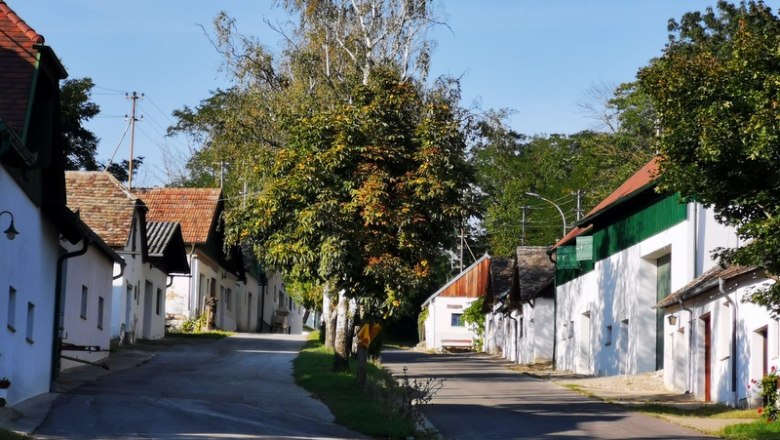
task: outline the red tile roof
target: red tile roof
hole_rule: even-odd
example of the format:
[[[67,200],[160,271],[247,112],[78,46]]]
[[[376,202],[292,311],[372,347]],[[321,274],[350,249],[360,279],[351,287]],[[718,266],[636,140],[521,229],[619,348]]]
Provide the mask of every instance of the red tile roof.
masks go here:
[[[137,206],[145,206],[134,194],[125,189],[123,185],[108,172],[67,171],[65,176],[67,195],[67,206],[74,211],[79,211],[81,219],[111,247],[123,247],[127,244],[131,229],[134,212]]]
[[[563,245],[579,235],[590,229],[593,225],[585,225],[588,220],[598,215],[627,198],[645,189],[656,181],[659,172],[658,161],[657,157],[651,160],[596,206],[580,221],[582,225],[573,229],[564,237],[553,246],[556,248]]]
[[[219,212],[222,193],[220,188],[151,188],[147,189],[136,189],[149,208],[146,220],[153,221],[162,221],[177,222],[181,224],[182,232],[185,243],[205,243],[208,239],[209,234]]]
[[[29,103],[30,92],[36,66],[38,51],[32,46],[44,43],[44,38],[23,21],[4,1],[0,0],[0,88],[3,92],[0,96],[0,119],[4,120],[17,134],[23,134],[26,115]]]

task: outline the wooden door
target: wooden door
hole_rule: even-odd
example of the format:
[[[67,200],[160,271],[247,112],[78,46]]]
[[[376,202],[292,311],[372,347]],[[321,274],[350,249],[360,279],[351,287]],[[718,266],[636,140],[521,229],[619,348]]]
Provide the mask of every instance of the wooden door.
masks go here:
[[[704,326],[704,353],[705,391],[704,400],[707,402],[711,401],[711,322],[710,315],[706,315],[700,319],[702,319]]]

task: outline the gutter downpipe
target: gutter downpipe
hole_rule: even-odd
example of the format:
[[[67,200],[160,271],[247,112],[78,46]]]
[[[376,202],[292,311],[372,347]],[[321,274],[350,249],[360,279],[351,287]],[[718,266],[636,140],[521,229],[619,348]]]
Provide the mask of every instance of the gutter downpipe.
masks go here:
[[[55,298],[54,309],[55,313],[54,317],[52,349],[52,362],[50,378],[50,391],[55,392],[55,381],[59,374],[59,367],[60,365],[59,358],[61,350],[61,336],[64,314],[62,309],[64,301],[63,275],[64,269],[64,262],[68,259],[83,255],[87,252],[90,242],[89,238],[83,238],[83,247],[79,250],[64,254],[58,257],[57,262],[55,284]]]
[[[725,282],[723,278],[719,278],[718,283],[719,291],[731,305],[732,309],[732,321],[731,354],[730,352],[732,368],[731,383],[731,388],[734,407],[736,408],[738,404],[738,395],[736,386],[738,374],[737,349],[737,319],[738,315],[737,304],[727,293],[725,287]]]
[[[692,310],[684,306],[684,301],[681,297],[678,302],[682,310],[688,312],[689,316],[689,330],[688,334],[689,338],[688,362],[686,378],[686,393],[693,393],[693,388],[692,369],[694,353],[693,350],[693,334],[694,324],[693,314]]]

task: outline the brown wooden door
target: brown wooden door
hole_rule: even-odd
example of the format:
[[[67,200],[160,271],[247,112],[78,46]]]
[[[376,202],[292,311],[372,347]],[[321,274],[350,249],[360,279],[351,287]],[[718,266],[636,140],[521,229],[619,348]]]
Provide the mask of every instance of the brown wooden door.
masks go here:
[[[705,393],[704,400],[707,402],[711,401],[711,326],[710,315],[705,315],[702,319],[704,326],[704,355],[705,389]]]

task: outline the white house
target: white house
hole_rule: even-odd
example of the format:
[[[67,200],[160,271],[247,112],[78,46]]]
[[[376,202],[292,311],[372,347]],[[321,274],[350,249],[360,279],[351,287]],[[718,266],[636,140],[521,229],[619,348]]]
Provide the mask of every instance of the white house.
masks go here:
[[[10,380],[10,388],[0,390],[1,403],[12,405],[42,393],[48,392],[57,370],[53,361],[59,357],[56,343],[60,317],[55,311],[62,294],[61,281],[63,264],[68,257],[60,246],[60,235],[73,244],[82,239],[77,222],[65,206],[65,189],[63,175],[63,144],[59,108],[59,81],[67,76],[55,53],[44,42],[43,38],[0,0],[0,126],[0,232],[0,314],[0,377]]]
[[[473,301],[486,295],[489,288],[491,256],[485,254],[425,300],[421,306],[422,310],[427,310],[427,316],[424,321],[425,347],[431,349],[440,349],[448,347],[471,347],[475,337],[474,331],[463,323],[462,316],[464,311]]]
[[[737,234],[716,221],[712,212],[695,203],[681,203],[676,195],[655,192],[657,162],[652,160],[591,211],[555,248],[556,267],[555,360],[557,368],[579,373],[601,375],[634,374],[664,369],[664,327],[663,312],[652,308],[658,301],[715,265],[710,252],[719,246],[732,247],[737,245]]]
[[[487,294],[483,309],[486,315],[485,351],[492,354],[499,354],[508,360],[523,364],[552,361],[553,352],[553,334],[554,294],[553,280],[555,271],[553,262],[549,258],[545,247],[524,246],[517,248],[515,258],[510,262],[508,274],[503,274],[502,268],[493,259],[491,266],[493,285],[501,285],[506,287],[505,291],[499,292],[493,289]],[[508,277],[508,281],[503,284],[495,281]]]
[[[111,325],[112,337],[131,344],[137,339],[159,339],[165,336],[165,290],[168,283],[168,273],[187,272],[188,268],[184,259],[183,241],[175,238],[178,228],[159,223],[160,230],[149,235],[146,216],[147,208],[143,201],[127,189],[108,172],[67,171],[66,176],[68,206],[79,213],[82,220],[125,260],[124,270],[113,282]],[[150,239],[160,234],[160,242],[153,247],[150,255]],[[120,273],[120,268],[115,266],[115,273]]]
[[[664,311],[665,361],[664,382],[667,388],[680,392],[691,392],[700,400],[742,407],[761,405],[759,395],[754,393],[749,386],[751,379],[761,380],[773,367],[780,368],[780,326],[777,320],[772,319],[766,308],[743,300],[755,290],[770,286],[774,281],[767,278],[760,269],[753,267],[725,267],[715,266],[672,294],[658,302],[657,307]]]
[[[83,222],[79,221],[82,226],[84,238],[79,243],[73,244],[64,239],[59,241],[66,254],[74,256],[63,261],[63,291],[61,300],[60,359],[59,366],[63,370],[89,363],[94,364],[108,356],[111,340],[112,281],[114,267],[122,268],[126,262],[117,254]]]
[[[248,286],[245,275],[240,247],[236,246],[224,251],[224,204],[220,188],[149,188],[136,190],[143,198],[149,208],[147,215],[149,221],[180,222],[190,270],[188,277],[174,277],[170,285],[164,290],[169,321],[177,327],[186,320],[205,316],[210,325],[216,328],[229,331],[237,330],[241,320],[258,307],[254,296],[259,294],[258,285]],[[250,292],[253,297],[252,303],[247,302]]]

